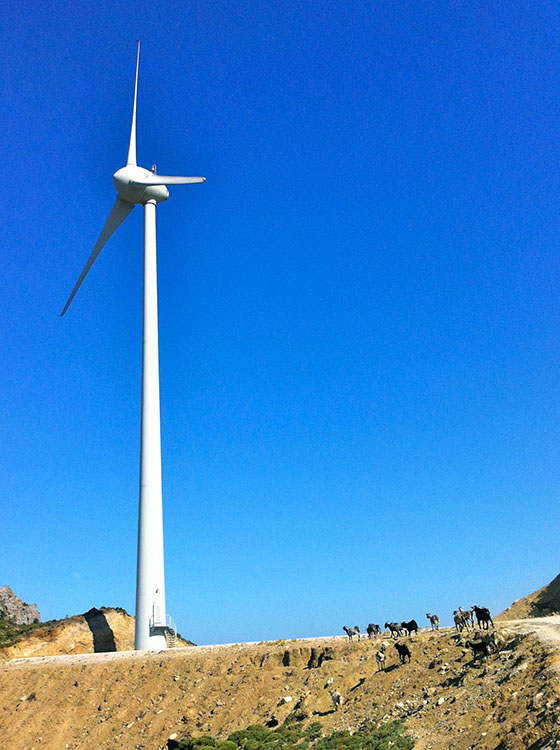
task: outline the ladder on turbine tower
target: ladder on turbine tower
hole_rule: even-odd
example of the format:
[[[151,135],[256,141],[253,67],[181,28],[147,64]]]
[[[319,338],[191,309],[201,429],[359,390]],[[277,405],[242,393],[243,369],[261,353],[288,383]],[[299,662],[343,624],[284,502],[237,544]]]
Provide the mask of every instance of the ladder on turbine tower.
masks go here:
[[[177,642],[177,629],[174,619],[168,614],[163,614],[160,606],[153,605],[152,616],[150,619],[150,629],[160,629],[164,630],[168,648],[172,648],[176,646]]]

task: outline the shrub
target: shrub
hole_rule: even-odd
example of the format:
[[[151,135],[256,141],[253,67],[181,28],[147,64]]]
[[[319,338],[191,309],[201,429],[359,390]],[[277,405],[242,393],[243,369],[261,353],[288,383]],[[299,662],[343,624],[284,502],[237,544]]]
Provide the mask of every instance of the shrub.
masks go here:
[[[222,741],[208,735],[195,738],[189,737],[180,741],[179,746],[180,750],[206,750],[213,748],[220,750],[412,750],[414,743],[410,738],[403,735],[404,725],[400,720],[377,726],[372,723],[366,724],[353,734],[347,731],[336,731],[324,736],[321,724],[317,722],[312,723],[304,730],[301,725],[285,724],[276,729],[268,729],[261,725],[252,725],[243,730],[239,730],[230,735],[227,740]]]
[[[322,733],[322,726],[319,722],[315,722],[310,724],[304,732],[305,737],[310,741],[314,741],[320,737]]]

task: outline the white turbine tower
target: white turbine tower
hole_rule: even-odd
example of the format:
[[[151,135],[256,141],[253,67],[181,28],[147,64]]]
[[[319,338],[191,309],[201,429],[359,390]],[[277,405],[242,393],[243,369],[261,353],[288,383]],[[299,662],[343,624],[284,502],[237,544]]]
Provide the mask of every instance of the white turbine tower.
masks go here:
[[[139,501],[136,603],[135,649],[165,650],[167,643],[166,635],[170,620],[166,613],[165,594],[161,469],[161,454],[157,289],[156,231],[155,210],[157,204],[170,197],[166,185],[199,183],[205,181],[204,177],[164,176],[138,166],[136,155],[136,115],[140,43],[138,41],[133,111],[127,163],[113,175],[117,198],[98,239],[62,311],[64,315],[95,260],[110,237],[131,212],[135,204],[144,205],[144,289],[140,484]]]

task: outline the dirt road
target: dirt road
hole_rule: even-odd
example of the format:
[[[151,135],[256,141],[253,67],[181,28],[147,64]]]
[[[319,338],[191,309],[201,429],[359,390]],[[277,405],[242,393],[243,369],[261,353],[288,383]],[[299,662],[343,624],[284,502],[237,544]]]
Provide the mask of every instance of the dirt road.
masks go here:
[[[560,648],[560,615],[541,618],[535,618],[500,622],[499,625],[518,633],[529,634],[533,633],[542,642],[549,646]]]

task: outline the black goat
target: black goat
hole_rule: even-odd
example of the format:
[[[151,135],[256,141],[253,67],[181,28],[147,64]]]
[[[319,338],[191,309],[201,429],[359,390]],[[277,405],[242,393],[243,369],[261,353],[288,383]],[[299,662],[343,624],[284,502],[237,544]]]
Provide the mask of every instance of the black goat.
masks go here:
[[[379,625],[370,623],[367,627],[367,631],[368,637],[369,639],[373,638],[373,636],[377,634],[381,634],[381,629]]]
[[[402,626],[398,623],[393,622],[391,623],[385,622],[384,627],[390,631],[391,637],[395,636],[397,638],[402,635]]]
[[[473,604],[472,610],[474,611],[479,629],[483,628],[487,630],[489,627],[488,623],[491,623],[492,627],[494,627],[493,621],[491,617],[489,609],[485,607],[479,607]]]
[[[397,641],[393,644],[398,653],[401,664],[406,663],[406,659],[408,656],[408,661],[411,662],[411,654],[409,649],[407,645]]]
[[[411,635],[413,631],[418,635],[418,624],[414,619],[408,622],[402,622],[401,627],[402,631],[406,631],[406,634]]]
[[[467,640],[465,643],[465,646],[471,649],[473,653],[473,660],[478,657],[489,656],[492,652],[491,643],[485,640],[477,641],[471,641]]]

